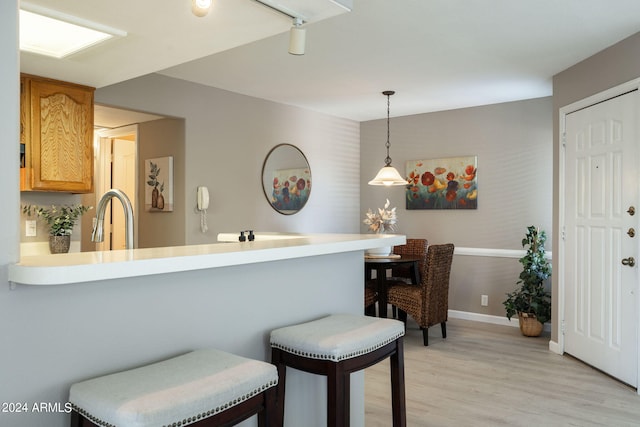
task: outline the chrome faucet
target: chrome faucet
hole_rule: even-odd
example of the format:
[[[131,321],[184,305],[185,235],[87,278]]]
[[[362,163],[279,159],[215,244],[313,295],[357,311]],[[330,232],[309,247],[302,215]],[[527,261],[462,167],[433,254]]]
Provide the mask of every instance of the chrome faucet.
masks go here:
[[[133,249],[133,235],[134,237],[133,211],[131,203],[125,193],[117,189],[111,189],[103,195],[98,204],[96,212],[96,219],[92,233],[91,241],[96,242],[102,242],[104,239],[104,218],[107,204],[111,199],[115,197],[122,203],[125,215],[126,241],[126,249]]]

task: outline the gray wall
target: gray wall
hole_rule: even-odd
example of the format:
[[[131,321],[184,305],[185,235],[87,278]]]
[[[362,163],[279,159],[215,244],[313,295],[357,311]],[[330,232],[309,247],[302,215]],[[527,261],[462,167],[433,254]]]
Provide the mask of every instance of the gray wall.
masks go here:
[[[174,210],[170,212],[146,212],[144,208],[144,197],[146,185],[145,164],[146,159],[169,156],[173,156],[174,200],[183,200],[185,191],[185,124],[183,119],[162,119],[139,124],[138,129],[139,146],[138,153],[138,248],[174,246],[180,246],[185,244],[185,228],[186,206],[182,203],[174,203]]]
[[[387,197],[398,209],[398,231],[408,237],[427,238],[431,244],[451,242],[458,247],[477,249],[497,249],[522,250],[521,242],[528,225],[536,225],[547,231],[550,243],[552,235],[552,172],[551,97],[403,117],[391,118],[391,156],[395,167],[405,176],[405,163],[410,160],[478,155],[478,210],[405,210],[405,187],[376,187],[366,185],[381,166],[385,157],[386,119],[361,123],[361,209],[382,207]],[[514,289],[521,267],[516,258],[461,256],[456,255],[453,262],[450,295],[450,309],[499,316],[504,316],[503,302],[506,293]],[[489,295],[489,307],[480,307],[481,294]],[[361,231],[366,233],[366,225],[361,224]],[[394,97],[403,96],[400,91]]]
[[[182,198],[178,197],[175,203],[185,206],[185,244],[213,243],[218,233],[252,229],[261,231],[316,232],[358,232],[360,179],[359,154],[360,141],[359,126],[357,122],[325,115],[158,75],[150,75],[96,90],[95,100],[99,103],[185,119],[185,184]],[[304,152],[310,164],[313,184],[310,198],[304,209],[295,215],[285,216],[273,211],[263,193],[260,174],[263,160],[271,148],[279,143],[289,143],[297,146]],[[207,215],[209,230],[205,235],[200,230],[200,214],[195,211],[196,188],[201,185],[209,187],[211,202]]]
[[[640,77],[640,32],[555,75],[553,79],[553,150],[554,154],[553,171],[554,182],[553,189],[554,212],[553,219],[553,226],[556,231],[559,226],[559,138],[559,109],[572,103],[634,79]],[[557,300],[558,278],[553,276],[553,317],[557,319],[558,313]],[[552,341],[558,341],[557,330],[552,329]],[[553,250],[557,253],[558,239],[553,240]],[[554,266],[557,270],[558,259],[554,259]]]
[[[19,234],[20,230],[19,221],[19,155],[15,150],[19,137],[19,72],[18,39],[18,0],[5,0],[0,3],[0,76],[0,128],[2,132],[2,137],[0,161],[0,185],[4,208],[0,216],[4,225],[0,230],[0,318],[3,337],[8,330],[15,327],[7,316],[3,307],[9,303],[8,297],[7,264],[17,262],[19,255]],[[8,351],[7,343],[2,339],[2,352]],[[0,370],[0,384],[4,383],[3,379],[5,367]],[[0,397],[2,401],[8,401],[6,393],[2,393]]]
[[[21,325],[16,323],[11,317],[7,309],[13,304],[12,297],[7,278],[8,265],[17,262],[19,258],[19,170],[19,158],[15,148],[19,138],[19,77],[18,38],[18,0],[5,0],[0,3],[0,83],[0,125],[3,141],[0,145],[3,155],[0,155],[0,192],[4,201],[2,212],[0,217],[6,226],[0,228],[0,355],[2,366],[0,370],[0,402],[14,402],[18,397],[13,391],[13,385],[8,381],[9,371],[14,370],[26,375],[35,375],[27,367],[19,363],[7,364],[6,358],[20,342],[15,337],[15,331],[24,332]],[[9,425],[4,420],[4,414],[0,414],[0,424]]]

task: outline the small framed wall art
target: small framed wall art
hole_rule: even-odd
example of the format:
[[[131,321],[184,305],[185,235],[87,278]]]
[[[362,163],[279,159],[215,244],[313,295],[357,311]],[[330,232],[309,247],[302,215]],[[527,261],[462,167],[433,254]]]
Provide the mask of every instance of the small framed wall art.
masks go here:
[[[173,212],[173,156],[166,157],[151,159],[146,159],[145,164],[146,185],[145,188],[145,210],[151,212]]]
[[[408,183],[406,191],[406,206],[407,210],[426,209],[477,209],[478,192],[477,177],[477,156],[466,156],[439,159],[415,160],[406,162],[406,174]]]

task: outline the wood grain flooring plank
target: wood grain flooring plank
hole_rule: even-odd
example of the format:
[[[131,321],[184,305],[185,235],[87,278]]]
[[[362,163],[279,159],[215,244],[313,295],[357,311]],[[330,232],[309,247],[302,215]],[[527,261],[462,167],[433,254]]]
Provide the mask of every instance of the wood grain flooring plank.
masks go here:
[[[518,328],[454,319],[447,321],[447,340],[442,339],[439,327],[430,328],[429,347],[422,346],[422,335],[416,324],[409,321],[405,342],[405,367],[408,426],[443,426],[640,426],[640,398],[634,389],[569,356],[561,356],[548,351],[549,335],[536,338],[523,337]],[[391,427],[391,411],[389,363],[380,363],[365,370],[365,427]]]

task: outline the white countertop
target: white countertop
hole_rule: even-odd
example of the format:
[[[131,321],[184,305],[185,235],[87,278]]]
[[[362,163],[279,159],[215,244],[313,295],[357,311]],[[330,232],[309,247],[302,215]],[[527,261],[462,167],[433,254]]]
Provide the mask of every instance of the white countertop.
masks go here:
[[[74,253],[51,255],[23,256],[17,264],[9,265],[8,279],[11,284],[40,285],[57,285],[187,271],[247,264],[371,249],[376,247],[397,245],[406,243],[406,236],[385,234],[300,234],[290,235],[274,233],[271,239],[265,236],[273,233],[258,233],[258,238],[252,242],[235,242],[173,247]],[[231,240],[232,233],[221,233],[221,240]]]

